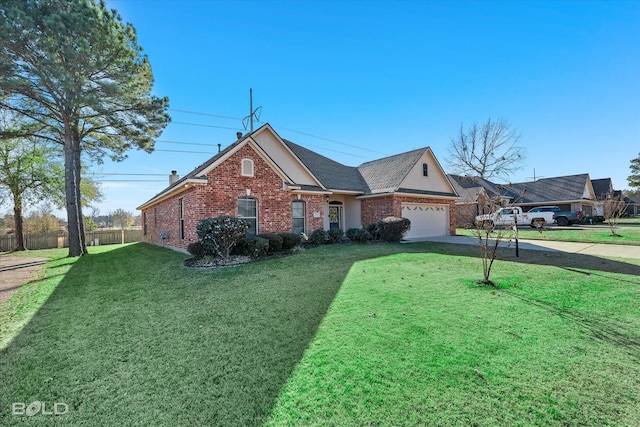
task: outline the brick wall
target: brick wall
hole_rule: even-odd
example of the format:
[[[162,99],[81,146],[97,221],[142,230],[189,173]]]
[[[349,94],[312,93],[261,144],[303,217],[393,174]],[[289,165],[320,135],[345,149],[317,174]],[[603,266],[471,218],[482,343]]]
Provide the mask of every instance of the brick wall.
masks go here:
[[[291,232],[293,227],[292,216],[292,202],[299,197],[285,190],[283,180],[248,144],[207,174],[208,185],[197,185],[142,211],[147,217],[147,234],[142,237],[144,241],[161,243],[160,232],[164,230],[168,231],[169,237],[165,244],[185,249],[189,243],[198,241],[195,229],[197,224],[201,219],[223,215],[238,216],[238,199],[246,196],[249,188],[251,197],[257,200],[258,214],[258,233]],[[306,226],[308,232],[323,226],[323,211],[324,207],[323,196],[300,194],[300,200],[305,202]],[[253,159],[254,177],[241,176],[241,163],[243,159]],[[179,201],[181,197],[184,202],[184,222],[185,236],[184,240],[180,240]]]

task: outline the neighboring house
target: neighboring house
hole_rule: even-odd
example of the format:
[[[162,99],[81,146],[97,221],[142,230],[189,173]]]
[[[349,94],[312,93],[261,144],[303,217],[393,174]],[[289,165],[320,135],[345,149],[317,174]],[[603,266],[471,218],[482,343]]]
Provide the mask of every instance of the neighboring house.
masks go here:
[[[269,233],[280,232],[309,233],[316,229],[359,228],[389,216],[401,216],[411,220],[411,229],[406,238],[455,234],[455,224],[451,209],[458,195],[429,147],[424,148],[365,163],[357,167],[343,165],[280,137],[268,123],[253,132],[238,136],[238,140],[182,178],[173,172],[170,178],[170,185],[138,208],[142,213],[143,240],[185,249],[190,242],[197,241],[196,224],[204,218],[225,215],[245,218],[250,224],[250,233]]]
[[[588,216],[593,215],[596,202],[596,197],[594,189],[588,174],[574,175],[540,179],[530,182],[503,184],[496,184],[479,177],[464,177],[456,175],[449,175],[450,180],[461,197],[456,203],[456,221],[460,224],[469,224],[478,211],[478,196],[482,191],[491,197],[498,196],[502,199],[503,205],[520,205],[526,211],[535,207],[551,205],[557,206],[564,211],[581,211]]]
[[[594,215],[600,216],[604,216],[604,204],[606,200],[611,200],[613,196],[621,196],[620,192],[616,192],[614,189],[611,178],[605,178],[603,179],[598,179],[592,180],[592,183],[597,202],[595,202],[594,209]]]
[[[634,217],[640,215],[640,196],[633,196],[629,197],[625,197],[625,199],[624,199],[627,204],[627,212],[629,215]]]

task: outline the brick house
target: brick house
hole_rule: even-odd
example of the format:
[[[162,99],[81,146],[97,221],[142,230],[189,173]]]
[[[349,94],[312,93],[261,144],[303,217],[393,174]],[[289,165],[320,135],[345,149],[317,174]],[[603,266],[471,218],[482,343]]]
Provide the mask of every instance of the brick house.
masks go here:
[[[429,147],[424,148],[365,163],[357,167],[343,165],[280,137],[268,123],[240,138],[181,179],[174,171],[170,177],[170,185],[138,208],[142,213],[143,240],[152,243],[162,243],[161,235],[165,237],[164,244],[183,249],[191,242],[197,241],[196,226],[201,219],[223,215],[245,218],[250,224],[250,233],[290,232],[307,233],[319,228],[340,228],[344,230],[361,227],[388,216],[402,216],[411,220],[411,229],[406,238],[455,234],[455,222],[452,207],[458,195]]]

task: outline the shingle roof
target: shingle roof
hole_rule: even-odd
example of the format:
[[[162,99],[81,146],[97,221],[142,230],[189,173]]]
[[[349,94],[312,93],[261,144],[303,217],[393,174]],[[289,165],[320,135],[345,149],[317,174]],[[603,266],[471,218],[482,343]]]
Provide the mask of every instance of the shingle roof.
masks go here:
[[[364,193],[368,192],[368,186],[360,174],[357,168],[343,165],[330,159],[287,140],[282,139],[284,142],[311,172],[323,185],[326,188],[338,190],[356,191]]]
[[[520,198],[513,201],[516,203],[542,203],[569,200],[579,200],[583,199],[586,184],[589,179],[589,174],[574,175],[550,178],[544,178],[531,182],[517,183],[511,184],[512,191]]]
[[[597,179],[591,180],[596,198],[599,200],[605,200],[607,195],[613,188],[612,182],[611,178],[606,178],[602,179]]]
[[[507,184],[496,184],[478,177],[463,177],[456,175],[449,175],[451,181],[462,198],[461,201],[475,201],[479,190],[483,188],[490,196],[499,195],[511,198],[511,203],[542,203],[583,199],[585,187],[589,179],[589,174],[574,175],[541,179],[531,182],[527,182]]]
[[[392,192],[397,190],[411,169],[419,160],[427,148],[422,148],[415,150],[384,158],[364,163],[357,168],[367,184],[371,194]]]

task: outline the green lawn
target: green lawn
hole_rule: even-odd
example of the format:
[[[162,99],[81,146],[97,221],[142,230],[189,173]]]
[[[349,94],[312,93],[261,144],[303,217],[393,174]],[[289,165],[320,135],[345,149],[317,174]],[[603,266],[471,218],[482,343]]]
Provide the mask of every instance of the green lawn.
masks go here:
[[[520,239],[576,242],[632,245],[636,245],[640,246],[640,224],[633,222],[627,222],[620,225],[616,230],[617,236],[612,235],[610,228],[606,225],[590,226],[583,226],[561,227],[551,226],[541,232],[527,227],[519,227],[518,231]],[[458,228],[455,232],[459,235],[473,236],[473,230],[470,229]]]
[[[91,248],[92,255],[78,259],[56,258],[48,264],[41,278],[21,289],[0,311],[5,348],[0,351],[0,425],[245,425],[636,425],[640,424],[640,261],[624,262],[582,255],[524,251],[517,261],[508,250],[502,253],[491,278],[500,284],[500,289],[479,288],[472,283],[482,275],[476,247],[427,243],[391,245],[337,245],[318,248],[290,257],[216,270],[190,270],[180,266],[185,255],[142,244]],[[70,407],[66,415],[11,415],[12,402],[64,402]],[[9,324],[27,323],[15,337]]]

